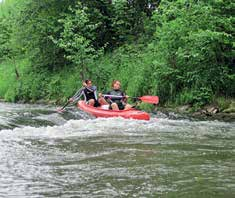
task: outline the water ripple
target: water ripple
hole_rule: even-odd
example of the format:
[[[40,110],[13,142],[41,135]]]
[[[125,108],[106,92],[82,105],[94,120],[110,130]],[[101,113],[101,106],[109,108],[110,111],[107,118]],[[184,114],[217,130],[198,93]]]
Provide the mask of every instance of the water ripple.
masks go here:
[[[8,126],[0,131],[0,197],[206,197],[232,197],[235,193],[234,159],[235,149],[235,123],[227,123],[215,121],[191,121],[187,119],[173,120],[166,118],[153,118],[149,121],[126,120],[121,118],[101,119],[88,119],[79,113],[71,111],[67,116],[57,115],[46,107],[43,111],[37,111],[38,106],[26,106],[31,110],[28,114],[23,108],[16,114],[10,112],[17,107],[7,104],[5,111],[0,111],[0,126]],[[16,123],[18,114],[34,122],[30,122],[23,119],[24,123]],[[47,120],[53,124],[42,124],[40,120]],[[14,123],[17,125],[13,127],[9,126]],[[7,114],[10,119],[5,119]]]

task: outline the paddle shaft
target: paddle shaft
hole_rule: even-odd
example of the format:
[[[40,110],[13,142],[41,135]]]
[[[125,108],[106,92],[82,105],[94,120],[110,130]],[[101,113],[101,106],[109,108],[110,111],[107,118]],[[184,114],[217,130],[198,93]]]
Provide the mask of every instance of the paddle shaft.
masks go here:
[[[125,98],[127,96],[123,96],[111,95],[102,94],[103,97],[107,97],[120,98]],[[132,97],[128,96],[131,98],[139,98],[137,97]]]
[[[138,99],[144,102],[152,104],[156,104],[160,101],[159,100],[158,96],[148,96],[136,97],[132,97],[128,96],[128,98]],[[104,95],[106,94],[102,95],[105,97],[116,98],[125,98],[125,96],[121,96],[109,95]]]
[[[80,92],[82,92],[84,88],[83,87],[79,89],[72,98],[80,94],[82,93]],[[64,110],[67,105],[70,104],[70,100],[68,100],[65,104],[60,110]]]

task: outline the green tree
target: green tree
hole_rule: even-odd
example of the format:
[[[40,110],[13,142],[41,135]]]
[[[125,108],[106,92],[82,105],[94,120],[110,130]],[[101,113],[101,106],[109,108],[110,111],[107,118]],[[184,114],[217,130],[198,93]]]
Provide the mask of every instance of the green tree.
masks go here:
[[[153,18],[156,22],[155,44],[154,51],[156,60],[154,61],[155,67],[155,80],[158,91],[164,100],[175,100],[183,95],[184,97],[185,89],[192,93],[190,98],[182,102],[193,102],[198,100],[193,100],[199,93],[201,100],[204,91],[205,103],[209,102],[212,98],[207,95],[218,94],[233,95],[234,91],[231,86],[232,80],[234,83],[234,74],[231,69],[232,62],[233,38],[231,33],[221,26],[220,22],[225,24],[231,27],[232,23],[231,18],[224,17],[227,11],[213,2],[207,3],[200,1],[178,0],[180,1],[163,1]],[[232,7],[231,1],[229,6]]]
[[[75,9],[70,8],[71,13],[65,15],[64,19],[59,20],[63,27],[63,31],[60,36],[60,40],[54,40],[55,43],[66,52],[65,57],[75,65],[80,72],[80,79],[84,79],[87,74],[89,74],[89,63],[95,60],[102,52],[102,48],[96,49],[93,44],[95,40],[96,29],[99,27],[99,23],[95,24],[89,20],[88,16],[86,13],[87,7],[82,6],[82,4],[78,3]]]
[[[11,52],[10,40],[10,36],[12,31],[11,26],[10,22],[9,24],[7,18],[2,16],[1,18],[0,16],[0,30],[1,28],[0,35],[0,60],[10,56]]]
[[[32,0],[28,0],[22,5],[24,5],[17,20],[17,31],[18,41],[23,48],[24,48],[27,55],[31,59],[34,69],[42,68],[46,69],[55,70],[64,66],[68,64],[66,60],[63,55],[64,52],[51,40],[51,37],[58,37],[61,31],[61,27],[58,21],[62,14],[67,11],[69,6],[74,4],[75,0],[68,1],[66,0],[61,0],[58,4],[58,1],[54,0],[36,1]]]

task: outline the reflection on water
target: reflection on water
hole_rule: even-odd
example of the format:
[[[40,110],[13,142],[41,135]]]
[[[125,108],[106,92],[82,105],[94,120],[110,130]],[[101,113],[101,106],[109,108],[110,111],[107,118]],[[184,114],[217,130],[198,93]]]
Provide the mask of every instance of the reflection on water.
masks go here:
[[[54,107],[42,106],[0,104],[2,108],[0,112],[0,125],[2,129],[0,133],[0,197],[234,197],[235,193],[234,159],[235,147],[235,123],[227,123],[215,121],[190,121],[186,119],[173,120],[166,118],[153,118],[149,121],[137,121],[118,118],[106,119],[96,119],[90,118],[81,112],[72,109],[64,114],[58,114],[54,111]]]

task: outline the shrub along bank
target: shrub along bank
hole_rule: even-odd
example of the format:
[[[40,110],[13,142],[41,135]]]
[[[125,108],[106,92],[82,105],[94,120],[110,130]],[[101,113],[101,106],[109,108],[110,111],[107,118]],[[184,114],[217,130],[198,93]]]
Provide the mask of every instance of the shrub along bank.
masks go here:
[[[48,0],[40,2],[31,0],[16,2],[7,0],[1,5],[0,24],[0,97],[12,102],[19,101],[55,100],[62,103],[78,89],[85,78],[91,78],[101,92],[109,89],[112,79],[118,79],[122,82],[122,86],[129,96],[154,95],[160,95],[161,105],[174,106],[189,104],[194,111],[207,104],[212,103],[220,105],[233,100],[235,94],[234,41],[233,16],[232,18],[233,3],[229,1],[194,1],[190,0],[164,1],[83,1],[65,1]]]

